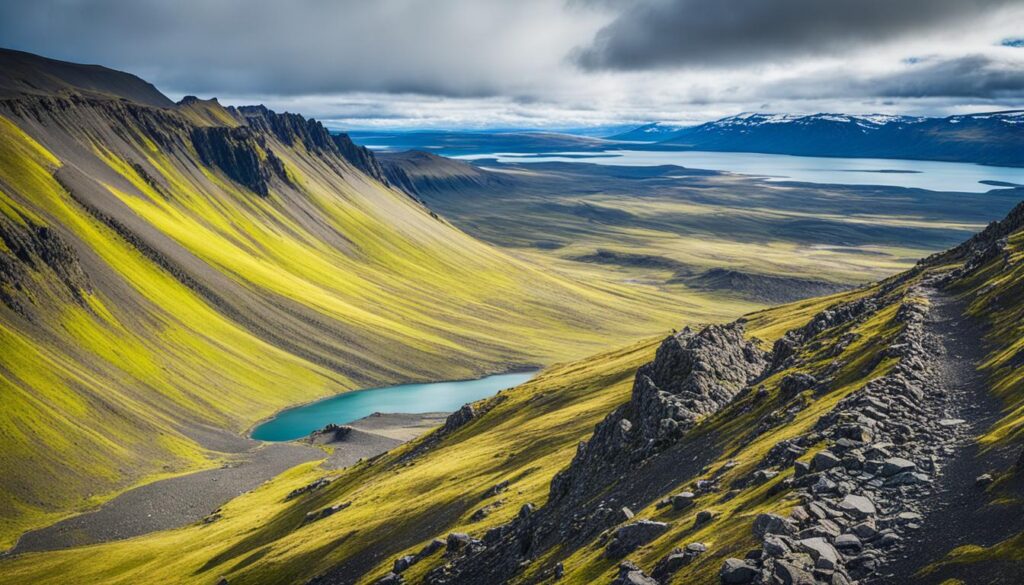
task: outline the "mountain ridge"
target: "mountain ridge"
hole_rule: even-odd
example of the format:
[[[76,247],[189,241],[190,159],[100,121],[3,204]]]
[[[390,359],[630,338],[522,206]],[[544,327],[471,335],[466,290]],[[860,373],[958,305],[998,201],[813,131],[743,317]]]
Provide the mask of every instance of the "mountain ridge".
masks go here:
[[[666,138],[657,132],[654,146],[716,151],[841,157],[896,158],[966,162],[1003,166],[1024,166],[1024,158],[1018,146],[1024,138],[1024,110],[1005,110],[936,118],[876,114],[862,115],[824,113],[805,115],[748,112],[681,129]],[[610,138],[621,140],[643,140],[648,125]]]

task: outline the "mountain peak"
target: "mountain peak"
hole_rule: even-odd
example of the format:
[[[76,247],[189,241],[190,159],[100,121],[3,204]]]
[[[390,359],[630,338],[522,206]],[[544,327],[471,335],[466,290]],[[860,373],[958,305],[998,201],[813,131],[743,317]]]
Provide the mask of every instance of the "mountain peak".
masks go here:
[[[40,96],[73,93],[95,98],[108,99],[123,99],[146,105],[158,107],[173,107],[174,103],[151,84],[134,75],[97,65],[80,64],[56,60],[11,49],[0,49],[0,98],[9,98],[30,95]]]

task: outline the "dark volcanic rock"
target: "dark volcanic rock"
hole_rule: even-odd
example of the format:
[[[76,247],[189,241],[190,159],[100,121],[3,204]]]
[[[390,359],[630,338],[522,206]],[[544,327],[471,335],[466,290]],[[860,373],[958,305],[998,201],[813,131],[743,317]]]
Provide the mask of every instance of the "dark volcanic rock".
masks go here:
[[[624,469],[662,450],[679,439],[701,417],[713,413],[731,401],[748,383],[759,375],[766,363],[764,353],[753,343],[744,339],[742,322],[710,326],[696,333],[687,329],[664,340],[658,349],[654,360],[637,371],[630,402],[614,411],[596,427],[593,437],[581,445],[569,468],[558,474],[552,481],[551,500],[557,500],[586,492],[614,472],[614,468]]]
[[[701,543],[690,543],[684,548],[676,548],[667,555],[658,561],[651,573],[651,577],[659,582],[664,582],[683,567],[690,564],[699,556],[707,551],[707,547]]]
[[[465,404],[457,411],[448,416],[442,428],[443,432],[447,434],[453,432],[468,423],[476,416],[476,412],[471,404]]]
[[[335,442],[344,440],[352,431],[352,427],[345,425],[339,425],[330,423],[321,429],[312,432],[307,439],[310,443],[317,444]]]
[[[0,301],[16,312],[27,317],[27,306],[32,303],[33,294],[28,290],[37,288],[38,283],[30,276],[30,272],[51,271],[64,286],[74,300],[82,301],[82,293],[91,291],[91,284],[80,263],[77,253],[57,232],[50,228],[37,225],[26,219],[21,225],[0,213],[0,239],[4,247],[0,250]]]
[[[747,561],[733,558],[729,558],[724,562],[719,574],[722,585],[742,585],[753,582],[758,577],[759,573],[755,566]]]
[[[619,574],[611,583],[611,585],[658,585],[658,582],[645,574],[636,564],[630,561],[624,561],[619,566]]]
[[[605,554],[609,558],[619,558],[631,552],[644,544],[653,540],[668,529],[669,524],[647,520],[640,520],[623,526],[616,530],[611,541],[606,548]]]
[[[231,179],[261,196],[268,196],[270,179],[276,177],[287,183],[288,179],[283,164],[266,145],[261,135],[246,126],[232,127],[193,127],[191,134],[192,144],[202,162],[207,165],[221,170]]]

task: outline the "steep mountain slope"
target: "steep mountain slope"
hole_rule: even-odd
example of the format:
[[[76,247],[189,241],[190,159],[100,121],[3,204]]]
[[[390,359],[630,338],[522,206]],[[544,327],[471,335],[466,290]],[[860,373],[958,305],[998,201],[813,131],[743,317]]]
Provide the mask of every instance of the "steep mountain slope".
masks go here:
[[[342,136],[331,136],[318,122],[257,107],[233,109],[190,97],[175,105],[138,78],[122,73],[5,52],[0,57],[0,274],[0,382],[5,400],[0,426],[5,448],[0,457],[0,542],[9,546],[19,532],[99,501],[138,481],[215,464],[242,430],[281,407],[349,389],[405,380],[465,378],[522,365],[544,364],[607,346],[612,335],[636,335],[671,321],[671,298],[614,286],[597,287],[538,270],[459,231],[407,195],[388,186],[372,154]]]
[[[991,165],[1024,166],[1024,155],[1020,146],[1024,141],[1024,111],[1006,111],[935,118],[879,115],[860,116],[840,114],[819,114],[807,116],[747,113],[683,129],[668,137],[658,137],[658,147],[680,147],[699,150],[753,152],[810,156],[824,156],[913,159],[972,162]],[[626,135],[635,141],[642,128]]]
[[[332,477],[308,464],[234,501],[213,522],[127,541],[68,551],[27,555],[0,563],[0,582],[136,582],[142,578],[208,583],[225,576],[230,583],[300,582],[523,583],[835,583],[891,581],[1017,583],[1024,573],[1020,542],[1024,527],[1024,477],[1020,462],[1024,389],[1019,361],[1024,273],[1024,204],[960,247],[922,261],[915,269],[860,290],[761,311],[731,324],[684,330],[660,341],[653,339],[548,370],[533,381],[456,413],[434,434]],[[287,494],[306,485],[316,485],[298,498]]]

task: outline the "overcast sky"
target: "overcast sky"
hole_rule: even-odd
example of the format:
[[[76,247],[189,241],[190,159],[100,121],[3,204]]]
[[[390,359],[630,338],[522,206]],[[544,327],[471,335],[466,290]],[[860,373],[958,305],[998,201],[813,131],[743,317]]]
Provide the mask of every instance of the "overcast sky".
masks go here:
[[[335,127],[569,127],[661,121],[695,122],[745,111],[945,114],[1024,107],[1024,47],[1020,41],[1024,35],[1024,0],[215,0],[3,0],[0,4],[0,45],[76,62],[97,63],[141,75],[174,99],[193,94],[232,104],[259,103],[320,118]]]

